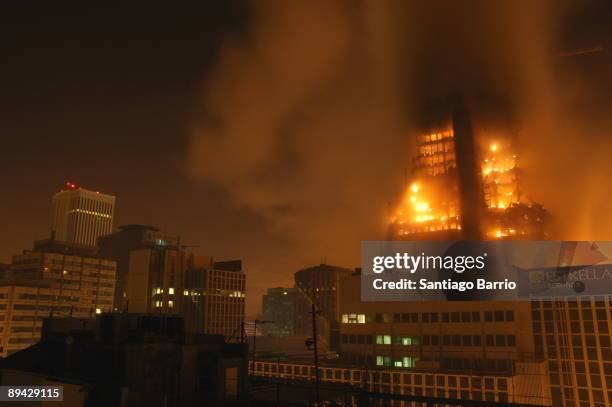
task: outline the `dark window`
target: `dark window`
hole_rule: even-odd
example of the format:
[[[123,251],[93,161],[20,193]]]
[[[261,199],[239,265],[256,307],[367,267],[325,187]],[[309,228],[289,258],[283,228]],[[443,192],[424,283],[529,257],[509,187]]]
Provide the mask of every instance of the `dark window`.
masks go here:
[[[496,335],[495,340],[496,347],[497,346],[506,346],[506,336],[502,335]]]

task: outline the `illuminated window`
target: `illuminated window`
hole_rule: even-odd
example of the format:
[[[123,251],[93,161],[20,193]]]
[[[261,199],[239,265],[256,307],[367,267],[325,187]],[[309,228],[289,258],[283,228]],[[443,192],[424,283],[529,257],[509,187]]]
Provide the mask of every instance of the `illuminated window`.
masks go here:
[[[173,308],[173,301],[171,300],[169,301],[168,302],[168,306],[171,308]]]
[[[376,338],[376,344],[390,345],[391,343],[391,335],[377,335]]]
[[[415,367],[416,361],[418,360],[417,358],[409,357],[403,357],[403,367],[410,368]]]
[[[418,343],[418,341],[416,341],[416,338],[405,336],[407,337],[401,337],[401,344],[405,346],[413,345]]]
[[[96,308],[96,314],[101,314],[101,309],[100,308]]]
[[[168,291],[169,294],[172,295],[174,294],[174,288],[172,287],[170,287]]]
[[[379,366],[383,366],[384,364],[384,357],[382,356],[376,356],[376,365]]]

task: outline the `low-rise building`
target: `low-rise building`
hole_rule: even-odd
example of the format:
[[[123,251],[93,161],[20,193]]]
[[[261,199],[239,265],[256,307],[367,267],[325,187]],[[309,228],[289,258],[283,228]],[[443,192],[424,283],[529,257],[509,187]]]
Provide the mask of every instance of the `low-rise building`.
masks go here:
[[[0,385],[32,386],[51,385],[64,386],[64,406],[74,407],[87,406],[152,406],[194,406],[198,405],[223,406],[243,405],[246,397],[247,361],[247,346],[242,344],[226,344],[221,336],[207,335],[185,335],[182,318],[169,316],[116,313],[102,315],[92,319],[63,318],[46,319],[43,325],[42,340],[34,346],[16,353],[0,361]]]

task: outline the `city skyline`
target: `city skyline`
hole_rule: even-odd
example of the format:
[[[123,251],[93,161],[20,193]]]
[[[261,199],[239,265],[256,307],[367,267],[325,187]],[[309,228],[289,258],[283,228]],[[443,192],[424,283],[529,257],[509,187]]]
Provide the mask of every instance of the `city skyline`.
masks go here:
[[[445,6],[436,10],[436,17],[417,5],[406,18],[432,22],[430,26],[407,24],[407,32],[388,32],[381,28],[393,14],[407,14],[401,7],[394,13],[369,5],[346,6],[337,3],[259,6],[238,2],[213,2],[184,12],[151,5],[145,9],[129,5],[120,10],[43,5],[40,15],[26,4],[7,5],[2,15],[3,48],[8,58],[2,68],[0,106],[3,146],[0,152],[0,181],[6,191],[1,207],[0,260],[5,262],[35,240],[47,237],[51,197],[66,180],[118,197],[115,226],[134,223],[152,225],[223,258],[243,258],[249,278],[247,292],[248,309],[257,309],[270,280],[289,286],[294,271],[323,262],[350,268],[358,264],[359,241],[384,237],[389,203],[400,195],[411,154],[409,145],[422,110],[459,82],[476,95],[479,107],[502,108],[521,131],[524,156],[530,159],[530,191],[557,219],[568,220],[566,238],[605,239],[609,225],[597,215],[606,209],[608,191],[597,186],[609,169],[607,133],[611,83],[605,67],[610,65],[610,6],[603,1],[569,5],[561,11],[549,4],[534,7],[528,21],[522,21],[511,2],[482,10],[478,1],[465,6],[466,19],[452,36],[446,34],[457,13]],[[513,35],[501,27],[483,26],[487,40],[474,49],[472,40],[477,22],[502,14]],[[390,41],[394,38],[422,38],[405,63],[396,59],[409,44]],[[415,75],[420,85],[406,102],[403,93]],[[438,68],[455,64],[456,77],[447,77]],[[564,143],[550,143],[550,134],[563,135]],[[531,89],[534,105],[523,104],[530,93],[524,89]],[[537,106],[551,106],[552,112],[541,112]],[[274,72],[268,83],[262,72]],[[215,134],[224,124],[228,134]],[[570,125],[555,124],[562,116]],[[589,199],[571,199],[577,192]],[[547,103],[552,97],[560,106]],[[586,48],[596,52],[580,54]]]
[[[612,404],[612,237],[612,183],[612,2],[601,0],[472,0],[390,1],[368,0],[214,0],[195,4],[30,2],[0,1],[0,303],[0,402],[36,397],[76,407],[141,406],[406,406],[435,405],[604,407]]]

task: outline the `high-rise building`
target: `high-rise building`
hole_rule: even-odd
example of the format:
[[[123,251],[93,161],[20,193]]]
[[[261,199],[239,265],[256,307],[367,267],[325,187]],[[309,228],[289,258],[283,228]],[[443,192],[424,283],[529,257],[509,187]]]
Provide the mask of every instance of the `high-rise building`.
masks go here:
[[[461,203],[460,182],[458,166],[462,158],[456,154],[457,139],[451,125],[438,128],[417,136],[417,152],[414,158],[411,179],[402,198],[392,216],[389,232],[390,238],[398,240],[435,239],[455,240],[463,238],[462,225],[466,220],[461,214]],[[542,239],[547,237],[550,215],[542,206],[529,200],[523,191],[517,155],[511,135],[483,133],[476,139],[478,163],[472,163],[477,173],[475,179],[479,182],[477,202],[470,205],[478,207],[478,221],[482,228],[481,237],[488,239]]]
[[[422,303],[394,304],[394,313],[386,312],[384,303],[362,303],[355,300],[343,301],[342,352],[385,366],[426,366],[432,364],[424,357],[436,359],[436,368],[447,369],[451,366],[488,369],[493,365],[518,367],[526,355],[545,364],[543,394],[548,403],[557,406],[606,406],[612,404],[612,352],[610,344],[610,296],[583,296],[579,299],[562,298],[507,304],[500,303],[456,302],[432,304],[430,310],[424,309]],[[525,199],[512,137],[482,132],[474,138],[468,126],[460,127],[455,121],[452,125],[418,136],[418,150],[411,182],[390,226],[390,237],[400,240],[449,240],[466,239],[464,222],[481,226],[479,237],[489,239],[544,239],[548,237],[549,214],[542,206]],[[577,264],[575,275],[610,275],[610,265],[585,266]],[[480,184],[483,188],[461,188],[460,163],[466,168],[471,168],[471,185]],[[476,154],[460,154],[457,142],[476,144]],[[450,357],[452,352],[460,352],[462,361]],[[471,192],[473,205],[463,205]],[[473,191],[481,191],[483,195],[475,197]],[[481,205],[483,210],[473,210]]]
[[[295,288],[285,288],[279,287],[277,288],[269,288],[263,297],[262,302],[262,319],[268,321],[273,321],[270,323],[262,325],[262,330],[266,335],[273,336],[290,336],[295,334],[296,292]]]
[[[96,246],[98,237],[111,233],[113,224],[115,197],[110,195],[84,189],[72,183],[67,183],[68,189],[60,191],[54,195],[52,201],[51,234],[53,240],[92,246]]]
[[[115,260],[117,264],[117,280],[114,304],[117,311],[121,311],[126,309],[128,274],[130,263],[130,255],[131,251],[148,249],[151,257],[155,253],[159,253],[157,257],[164,256],[162,254],[170,250],[178,254],[179,238],[162,232],[156,227],[143,225],[132,224],[120,226],[116,232],[103,236],[98,239],[98,245],[100,254],[103,258],[107,258]]]
[[[0,346],[0,355],[5,356],[39,341],[43,317],[62,316],[89,317],[94,314],[111,311],[113,307],[116,262],[89,255],[79,255],[79,247],[73,249],[66,245],[60,248],[55,241],[57,251],[39,250],[26,251],[22,254],[14,256],[6,277],[0,280]]]

